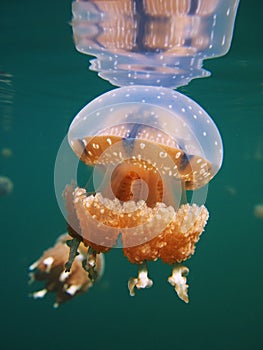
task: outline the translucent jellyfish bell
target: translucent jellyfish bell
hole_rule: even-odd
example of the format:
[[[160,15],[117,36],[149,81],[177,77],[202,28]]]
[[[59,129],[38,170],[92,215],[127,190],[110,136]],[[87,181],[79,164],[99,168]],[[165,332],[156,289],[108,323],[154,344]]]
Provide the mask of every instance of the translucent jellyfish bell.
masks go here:
[[[143,160],[151,164],[157,164],[158,171],[165,175],[180,178],[184,183],[185,189],[193,190],[201,187],[210,181],[221,167],[223,155],[222,141],[216,125],[206,112],[196,103],[184,95],[170,89],[158,87],[136,86],[132,87],[122,87],[108,92],[94,100],[82,109],[74,119],[69,129],[68,137],[70,145],[79,158],[89,165],[105,164],[118,164],[129,158]]]

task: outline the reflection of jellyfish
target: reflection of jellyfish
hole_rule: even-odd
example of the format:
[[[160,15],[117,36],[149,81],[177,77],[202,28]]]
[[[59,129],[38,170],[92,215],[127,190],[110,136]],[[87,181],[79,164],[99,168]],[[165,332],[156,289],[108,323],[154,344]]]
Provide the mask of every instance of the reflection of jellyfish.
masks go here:
[[[30,271],[31,282],[36,281],[45,282],[45,288],[33,293],[32,295],[35,299],[44,297],[48,292],[52,292],[56,294],[56,301],[54,305],[56,307],[65,302],[80,294],[87,292],[100,277],[103,273],[104,267],[104,259],[102,254],[97,256],[96,265],[96,271],[97,273],[96,280],[91,279],[82,267],[83,263],[87,257],[87,248],[82,245],[79,248],[79,254],[76,258],[73,264],[70,272],[65,272],[65,264],[68,258],[69,250],[67,243],[70,236],[66,234],[60,236],[55,245],[44,252],[41,258],[30,266]]]
[[[254,155],[255,160],[260,161],[262,161],[263,159],[263,153],[262,140],[260,140],[262,139],[258,140]]]
[[[11,180],[8,177],[0,176],[0,196],[4,196],[10,194],[13,190],[13,184]]]
[[[0,70],[0,124],[0,128],[4,131],[9,131],[12,127],[12,116],[13,112],[12,109],[14,94],[14,90],[12,86],[12,78],[13,78],[12,74],[5,72],[2,70]]]
[[[203,59],[220,56],[226,53],[230,46],[234,21],[239,0],[184,0],[180,1],[172,0],[146,0],[142,1],[130,0],[114,0],[110,1],[96,0],[83,1],[79,0],[72,3],[73,14],[73,30],[76,47],[80,52],[95,56],[97,57],[91,61],[91,69],[99,72],[100,77],[108,80],[116,86],[139,85],[164,86],[173,88],[187,84],[194,78],[205,77],[211,74],[202,68]]]

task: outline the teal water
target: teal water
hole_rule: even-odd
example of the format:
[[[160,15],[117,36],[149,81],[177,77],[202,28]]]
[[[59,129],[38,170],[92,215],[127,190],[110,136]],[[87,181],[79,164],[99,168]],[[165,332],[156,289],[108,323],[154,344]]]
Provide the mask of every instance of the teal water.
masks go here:
[[[8,176],[14,184],[13,193],[0,199],[1,255],[1,345],[3,349],[70,349],[74,348],[101,349],[217,349],[263,349],[262,330],[262,268],[263,220],[254,216],[254,206],[263,202],[262,176],[263,170],[263,147],[262,22],[261,15],[263,7],[259,0],[241,0],[237,18],[232,48],[227,56],[205,62],[205,67],[213,73],[211,78],[195,80],[180,90],[202,105],[217,123],[224,141],[225,155],[223,167],[210,185],[206,205],[210,212],[210,220],[193,257],[187,263],[190,269],[189,282],[190,303],[187,305],[180,301],[166,281],[171,269],[159,263],[150,265],[150,275],[154,280],[153,288],[138,292],[134,299],[129,296],[126,285],[129,277],[136,275],[136,268],[128,263],[120,250],[115,249],[106,256],[106,268],[103,280],[87,294],[76,298],[55,311],[52,307],[52,296],[36,302],[27,297],[32,288],[27,285],[27,267],[52,245],[58,235],[65,231],[65,223],[56,201],[53,184],[53,170],[58,148],[74,116],[85,104],[113,87],[88,70],[88,58],[75,51],[69,22],[71,17],[71,1],[20,2],[16,0],[2,0],[0,15],[0,41],[1,45],[0,64],[0,152],[7,147],[13,154],[7,157],[0,153],[0,176]]]

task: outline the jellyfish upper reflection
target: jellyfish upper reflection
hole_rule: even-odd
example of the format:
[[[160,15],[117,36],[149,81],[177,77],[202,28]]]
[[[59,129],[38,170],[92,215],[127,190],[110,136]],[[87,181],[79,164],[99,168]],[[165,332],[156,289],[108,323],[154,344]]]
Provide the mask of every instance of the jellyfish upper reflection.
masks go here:
[[[91,61],[91,69],[99,72],[101,77],[108,80],[114,85],[120,86],[127,85],[156,85],[174,88],[186,84],[194,78],[209,76],[209,72],[201,68],[203,59],[223,55],[228,51],[231,41],[234,21],[239,0],[193,0],[179,1],[167,0],[163,1],[155,0],[138,1],[134,0],[117,0],[111,1],[91,0],[89,1],[76,1],[72,3],[73,17],[72,23],[76,48],[81,52],[98,57]]]

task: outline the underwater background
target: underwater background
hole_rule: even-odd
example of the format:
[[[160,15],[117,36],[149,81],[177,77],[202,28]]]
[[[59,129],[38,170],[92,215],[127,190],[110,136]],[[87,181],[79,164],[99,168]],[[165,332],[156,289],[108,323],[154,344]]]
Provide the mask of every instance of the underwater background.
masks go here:
[[[263,219],[254,207],[263,203],[263,72],[262,19],[263,3],[258,0],[241,0],[237,16],[231,50],[225,57],[205,61],[204,67],[213,73],[209,78],[195,80],[179,90],[198,102],[212,116],[219,128],[223,139],[225,152],[223,167],[210,185],[206,205],[210,213],[209,222],[197,246],[196,253],[186,264],[191,270],[188,277],[190,304],[184,304],[176,295],[172,287],[166,282],[171,268],[159,262],[148,264],[154,285],[151,289],[138,291],[133,298],[129,296],[127,285],[128,278],[136,275],[136,266],[130,265],[119,249],[115,249],[106,255],[106,267],[103,279],[86,294],[79,296],[57,309],[52,308],[54,299],[52,295],[36,301],[27,296],[34,289],[28,285],[28,268],[65,230],[65,222],[56,201],[53,181],[55,161],[58,149],[74,116],[87,103],[113,87],[88,69],[88,57],[75,51],[70,24],[71,16],[71,2],[58,0],[35,1],[1,0],[0,17],[0,176],[9,178],[13,185],[7,187],[9,193],[0,196],[1,268],[1,349],[71,349],[75,348],[96,349],[210,349],[263,349],[263,305],[262,301],[263,279]]]

